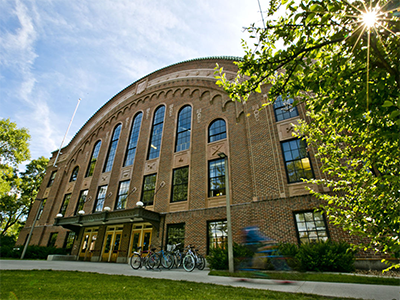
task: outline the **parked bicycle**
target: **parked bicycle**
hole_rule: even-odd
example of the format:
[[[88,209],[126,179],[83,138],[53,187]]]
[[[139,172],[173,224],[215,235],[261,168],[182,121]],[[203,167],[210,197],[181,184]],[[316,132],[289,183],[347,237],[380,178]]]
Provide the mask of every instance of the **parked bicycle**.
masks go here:
[[[189,272],[193,271],[196,266],[199,270],[203,270],[205,266],[205,260],[203,256],[197,253],[197,251],[194,246],[188,245],[187,248],[188,249],[186,254],[184,258],[183,259],[183,267],[185,271]]]
[[[171,244],[173,245],[168,244],[167,247],[167,251],[168,251],[173,254],[174,260],[174,266],[177,268],[181,267],[183,259],[183,253],[179,250],[178,246],[182,244],[180,243],[176,243],[178,244]]]
[[[155,254],[159,255],[161,264],[164,268],[169,269],[171,269],[174,265],[174,257],[172,253],[161,248],[161,250]]]
[[[138,247],[137,251],[134,252],[130,259],[130,264],[132,268],[136,270],[145,265],[146,269],[150,269],[157,268],[160,264],[160,257],[154,252],[156,248],[150,246],[148,251],[142,251],[142,246]]]

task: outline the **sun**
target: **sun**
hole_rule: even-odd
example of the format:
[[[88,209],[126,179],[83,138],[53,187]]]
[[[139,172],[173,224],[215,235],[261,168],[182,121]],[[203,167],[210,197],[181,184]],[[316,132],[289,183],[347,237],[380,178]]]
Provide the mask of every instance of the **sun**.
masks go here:
[[[361,14],[361,17],[362,21],[364,24],[368,29],[375,26],[378,18],[378,14],[377,11],[373,10],[374,11],[367,11]]]

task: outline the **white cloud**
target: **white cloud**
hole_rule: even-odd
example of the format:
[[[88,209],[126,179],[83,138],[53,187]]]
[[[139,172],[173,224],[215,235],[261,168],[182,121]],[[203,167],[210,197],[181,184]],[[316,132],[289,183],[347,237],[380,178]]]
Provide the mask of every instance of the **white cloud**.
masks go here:
[[[33,159],[41,155],[49,157],[50,153],[58,148],[79,97],[82,101],[68,136],[69,140],[89,118],[111,97],[134,81],[156,70],[178,62],[199,57],[223,55],[241,55],[240,36],[243,36],[242,27],[260,19],[257,1],[229,0],[214,1],[210,0],[197,1],[159,0],[155,1],[135,0],[96,1],[86,0],[55,1],[49,0],[18,0],[14,1],[0,1],[0,17],[5,27],[0,29],[0,91],[3,99],[0,99],[1,113],[18,121],[18,126],[29,128],[32,136],[31,149]],[[3,110],[3,103],[7,104]]]

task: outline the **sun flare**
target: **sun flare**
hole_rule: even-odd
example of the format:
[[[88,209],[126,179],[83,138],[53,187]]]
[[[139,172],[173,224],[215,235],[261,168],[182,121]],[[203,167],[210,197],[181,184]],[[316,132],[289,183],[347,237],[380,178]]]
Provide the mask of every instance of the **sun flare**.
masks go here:
[[[365,26],[368,28],[374,27],[377,21],[377,12],[375,11],[368,11],[362,14],[362,20]]]

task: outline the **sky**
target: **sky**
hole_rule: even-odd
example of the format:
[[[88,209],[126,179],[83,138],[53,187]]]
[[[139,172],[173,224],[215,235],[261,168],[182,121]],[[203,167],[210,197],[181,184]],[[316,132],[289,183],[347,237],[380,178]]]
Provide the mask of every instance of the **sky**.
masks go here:
[[[241,40],[250,36],[242,29],[254,23],[263,26],[258,0],[142,0],[53,0],[0,0],[0,119],[8,118],[18,126],[27,128],[31,136],[30,144],[31,160],[43,156],[49,158],[52,152],[60,147],[79,99],[80,103],[64,143],[66,145],[86,122],[99,108],[116,94],[135,81],[157,70],[175,63],[197,58],[215,56],[244,56]],[[262,10],[267,11],[268,0],[260,0]]]

